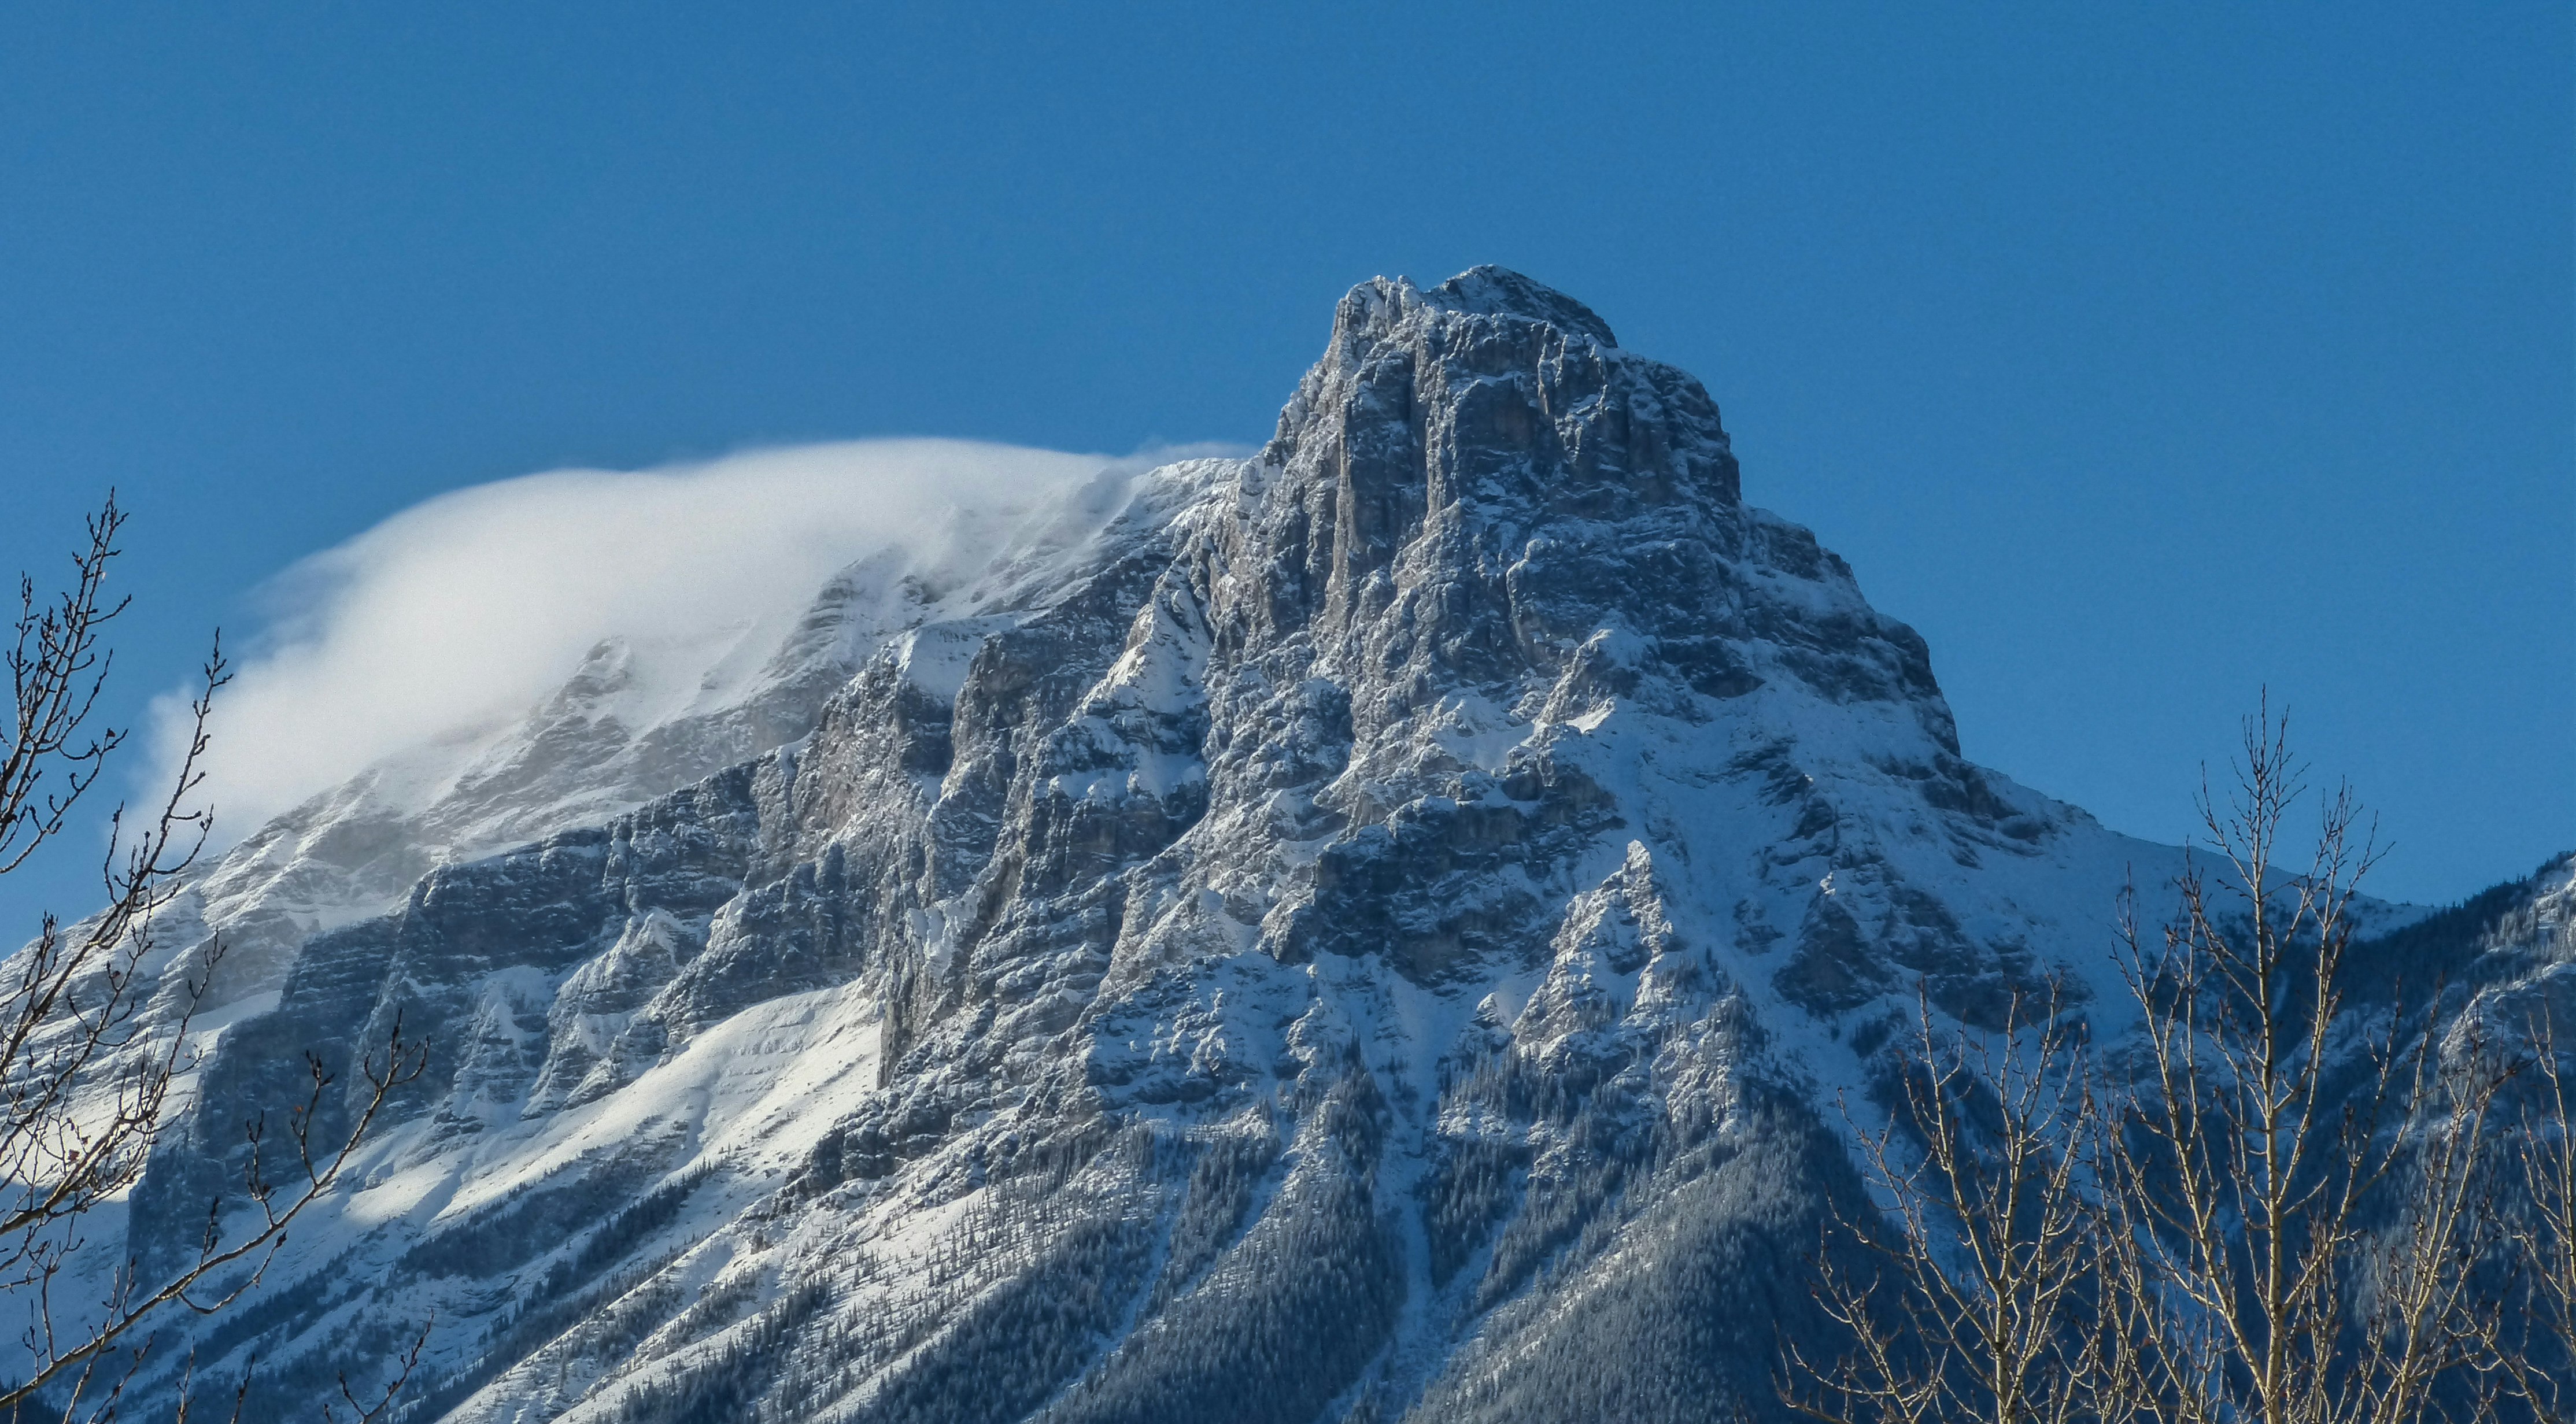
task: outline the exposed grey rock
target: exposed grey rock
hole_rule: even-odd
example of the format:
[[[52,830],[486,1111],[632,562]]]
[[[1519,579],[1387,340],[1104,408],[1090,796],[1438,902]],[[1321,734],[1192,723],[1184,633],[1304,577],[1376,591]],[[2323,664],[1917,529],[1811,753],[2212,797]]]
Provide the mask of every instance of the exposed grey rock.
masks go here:
[[[1380,279],[1342,300],[1329,344],[1256,457],[1185,462],[1121,484],[1078,540],[1034,539],[871,625],[810,706],[795,694],[742,713],[744,757],[501,855],[435,866],[361,816],[330,823],[351,849],[296,872],[333,885],[418,876],[397,908],[316,933],[281,921],[277,1008],[226,1031],[198,1105],[135,1197],[132,1239],[156,1260],[183,1248],[248,1109],[289,1095],[303,1047],[344,1066],[400,1017],[434,1048],[348,1192],[281,1258],[260,1298],[199,1335],[200,1369],[257,1354],[277,1410],[435,1310],[415,1419],[1700,1420],[1774,1409],[1764,1375],[1777,1330],[1804,1328],[1796,1269],[1855,1180],[1830,1100],[1875,1081],[1871,1027],[1922,990],[1944,1015],[1988,1024],[2011,989],[2065,973],[2110,1013],[2109,922],[2119,885],[2169,875],[2175,858],[1963,761],[1921,638],[1867,606],[1848,568],[1804,530],[1749,505],[1716,406],[1692,377],[1623,350],[1589,310],[1516,274],[1484,267],[1431,289]],[[456,784],[489,825],[604,764],[583,689],[616,677],[607,653],[522,746]],[[687,755],[619,751],[676,776]]]

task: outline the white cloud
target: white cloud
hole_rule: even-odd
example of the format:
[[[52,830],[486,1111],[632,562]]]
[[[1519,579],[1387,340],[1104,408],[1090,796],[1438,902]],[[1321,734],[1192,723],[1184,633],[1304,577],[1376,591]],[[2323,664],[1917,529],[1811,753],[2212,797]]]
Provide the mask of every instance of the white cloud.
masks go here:
[[[344,544],[298,562],[260,591],[271,622],[250,641],[233,683],[218,699],[205,796],[218,812],[218,837],[229,842],[388,754],[523,710],[558,687],[585,651],[610,634],[686,650],[719,647],[751,624],[796,614],[835,571],[881,548],[936,537],[952,512],[1013,510],[1070,490],[1114,462],[1102,457],[957,441],[897,440],[782,448],[642,472],[558,470],[455,491],[405,510]],[[158,773],[165,778],[177,752],[179,698],[156,707]]]

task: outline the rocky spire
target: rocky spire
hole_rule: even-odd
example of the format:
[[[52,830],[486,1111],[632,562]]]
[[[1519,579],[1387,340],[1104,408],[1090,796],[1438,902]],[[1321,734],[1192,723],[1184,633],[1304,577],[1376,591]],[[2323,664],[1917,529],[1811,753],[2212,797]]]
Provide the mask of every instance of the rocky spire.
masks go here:
[[[1547,590],[1516,585],[1514,569],[1527,573],[1571,550],[1678,540],[1733,556],[1745,543],[1737,466],[1714,401],[1688,373],[1620,350],[1608,326],[1580,303],[1516,273],[1487,265],[1423,291],[1407,279],[1379,278],[1353,288],[1338,305],[1328,347],[1291,399],[1259,463],[1270,472],[1259,534],[1233,562],[1240,584],[1260,591],[1252,621],[1276,635],[1311,627],[1340,642],[1368,628],[1418,627],[1425,637],[1392,636],[1474,679],[1514,676],[1533,662],[1552,664],[1553,615],[1538,615]],[[1595,609],[1570,614],[1589,633]]]
[[[1434,511],[1476,491],[1522,495],[1612,518],[1644,504],[1693,499],[1732,504],[1739,498],[1737,466],[1713,399],[1687,372],[1621,352],[1609,327],[1583,304],[1513,271],[1481,265],[1424,292],[1407,279],[1378,278],[1353,288],[1339,304],[1328,350],[1284,411],[1266,458],[1284,467],[1330,474],[1367,504],[1416,494]],[[1368,513],[1356,525],[1374,534]]]

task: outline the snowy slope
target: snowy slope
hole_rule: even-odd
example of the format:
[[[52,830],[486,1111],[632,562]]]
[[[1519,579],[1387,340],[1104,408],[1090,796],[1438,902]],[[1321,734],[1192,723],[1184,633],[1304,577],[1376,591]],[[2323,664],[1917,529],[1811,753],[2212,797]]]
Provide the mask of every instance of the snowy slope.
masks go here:
[[[1065,476],[1005,505],[947,510],[918,540],[850,553],[853,561],[801,607],[783,607],[706,640],[614,635],[600,642],[552,695],[518,715],[457,728],[388,757],[260,827],[190,879],[162,917],[158,938],[171,949],[171,975],[157,1007],[166,1019],[183,1000],[187,970],[206,941],[220,937],[226,954],[199,1007],[200,1022],[213,1022],[277,991],[299,945],[315,934],[393,909],[432,868],[480,858],[573,827],[600,823],[806,734],[827,698],[889,638],[944,615],[946,592],[977,578],[1047,582],[1079,558],[1147,467],[1102,459],[1086,475],[1069,459]]]
[[[257,1355],[278,1418],[436,1314],[412,1418],[459,1420],[1703,1419],[1770,1405],[1766,1371],[1779,1331],[1805,1328],[1798,1266],[1853,1178],[1832,1102],[1876,1082],[1889,1025],[1917,1002],[1986,1025],[2016,991],[2064,974],[2115,1022],[2110,919],[2120,886],[2169,878],[2178,858],[1963,760],[1922,639],[1868,607],[1849,569],[1802,528],[1747,504],[1716,406],[1688,375],[1625,351],[1593,312],[1516,274],[1484,267],[1431,289],[1380,279],[1342,300],[1329,344],[1260,454],[1108,478],[947,578],[865,565],[724,705],[614,714],[619,649],[510,737],[325,797],[244,845],[207,888],[271,917],[275,1008],[225,1032],[194,1119],[136,1193],[131,1238],[148,1261],[180,1250],[249,1105],[284,1100],[303,1046],[346,1060],[401,1019],[433,1042],[430,1068],[316,1230],[300,1231],[256,1302],[197,1333],[200,1363]]]

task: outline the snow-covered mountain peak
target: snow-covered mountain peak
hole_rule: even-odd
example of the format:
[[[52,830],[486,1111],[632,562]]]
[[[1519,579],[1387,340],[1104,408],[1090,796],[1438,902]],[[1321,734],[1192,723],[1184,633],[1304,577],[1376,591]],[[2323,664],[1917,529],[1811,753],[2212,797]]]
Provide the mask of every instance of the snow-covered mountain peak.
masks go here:
[[[275,993],[305,939],[393,908],[429,872],[613,817],[810,732],[828,698],[889,641],[947,618],[1046,602],[1111,546],[1170,520],[1227,460],[1200,458],[1168,464],[1019,452],[1030,476],[999,497],[942,506],[934,496],[912,496],[902,538],[848,549],[849,562],[807,598],[675,635],[641,630],[606,635],[571,664],[554,690],[524,706],[502,708],[399,748],[250,831],[193,878],[161,916],[160,939],[176,950],[157,1013],[175,1020],[198,949],[219,938],[226,950],[200,1014]],[[921,442],[931,469],[962,457],[938,442]]]
[[[1618,344],[1607,323],[1587,306],[1569,296],[1510,269],[1484,263],[1417,294],[1419,301],[1433,308],[1476,315],[1500,316],[1546,323],[1567,333],[1588,337],[1607,349]],[[1409,289],[1410,284],[1398,279],[1396,285]]]
[[[2118,997],[2106,950],[2122,883],[2157,884],[2177,858],[1963,760],[1922,639],[1869,607],[1847,567],[1794,523],[1746,505],[1716,404],[1687,374],[1625,351],[1579,302],[1484,267],[1427,291],[1384,279],[1355,288],[1261,453],[1110,472],[954,555],[895,549],[851,567],[786,636],[809,701],[779,700],[763,746],[653,795],[632,796],[637,645],[604,647],[536,722],[483,753],[476,826],[528,804],[555,820],[532,846],[431,868],[390,913],[284,930],[275,1010],[227,1028],[194,1117],[136,1195],[134,1241],[148,1260],[194,1240],[208,1192],[239,1175],[233,1113],[288,1094],[301,1048],[346,1060],[399,1017],[432,1051],[363,1164],[362,1188],[298,1234],[257,1325],[206,1350],[260,1349],[279,1391],[329,1378],[363,1342],[435,1311],[418,1416],[472,1423],[703,1418],[966,1421],[1686,1419],[1767,1404],[1770,1351],[1808,1307],[1791,1270],[1852,1178],[1829,1103],[1883,1086],[1887,1035],[1917,1007],[1975,1026],[2056,974],[2101,1007]],[[1636,1392],[1601,1386],[1600,1361],[1643,1340],[1680,1342]],[[633,797],[589,820],[564,818],[585,783]]]
[[[1289,469],[1335,462],[1357,490],[1410,470],[1431,474],[1433,501],[1471,496],[1488,477],[1515,480],[1531,491],[1570,477],[1569,509],[1591,501],[1734,500],[1737,489],[1735,464],[1713,400],[1687,373],[1620,352],[1607,326],[1578,302],[1508,270],[1482,266],[1425,291],[1405,279],[1379,278],[1354,288],[1338,306],[1327,352],[1290,401],[1265,459]]]

